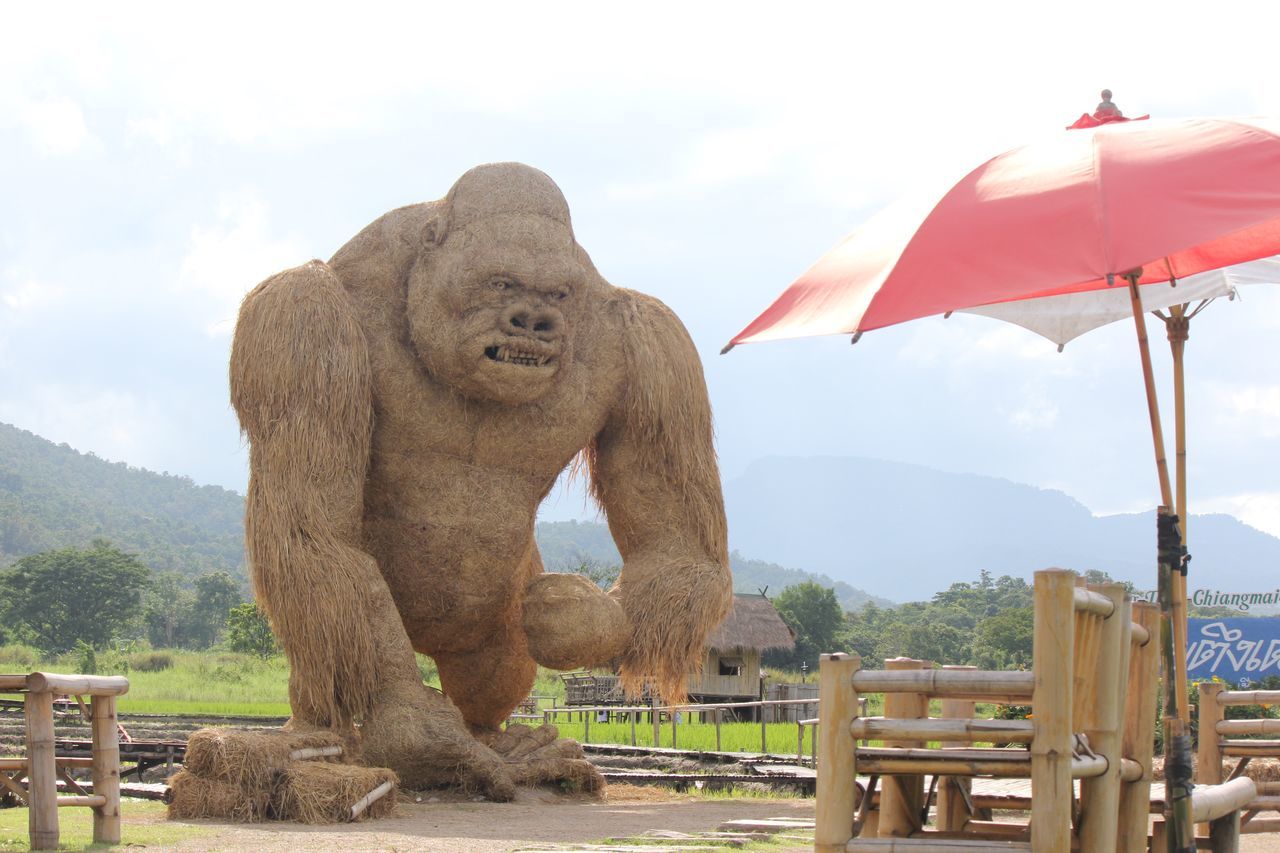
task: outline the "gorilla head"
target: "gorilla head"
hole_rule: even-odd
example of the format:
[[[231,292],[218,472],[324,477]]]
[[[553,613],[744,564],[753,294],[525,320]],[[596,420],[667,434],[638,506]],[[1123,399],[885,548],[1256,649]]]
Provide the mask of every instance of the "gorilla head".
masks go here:
[[[520,164],[494,164],[470,170],[456,182],[428,227],[423,249],[409,276],[407,299],[408,322],[413,343],[428,372],[438,381],[464,395],[512,405],[528,403],[544,396],[571,361],[584,309],[607,287],[574,239],[567,205],[558,187],[544,173]]]

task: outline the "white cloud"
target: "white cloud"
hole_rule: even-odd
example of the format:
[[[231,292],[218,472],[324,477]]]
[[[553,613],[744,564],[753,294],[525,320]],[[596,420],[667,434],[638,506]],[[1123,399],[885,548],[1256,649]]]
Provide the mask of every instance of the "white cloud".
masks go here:
[[[1032,388],[1027,391],[1022,400],[1022,404],[1008,413],[1007,418],[1010,424],[1020,431],[1039,431],[1051,429],[1058,423],[1059,409],[1041,388]]]
[[[38,153],[43,156],[62,156],[100,149],[100,144],[89,130],[81,106],[65,96],[43,101],[26,101],[19,104],[13,112],[14,118]]]
[[[1215,430],[1237,441],[1248,439],[1274,439],[1280,436],[1280,385],[1243,385],[1218,382],[1205,382],[1204,389],[1210,399],[1210,404]]]
[[[4,418],[54,442],[65,443],[82,451],[92,451],[105,459],[152,467],[161,447],[168,444],[175,434],[164,408],[128,390],[57,384],[42,386],[23,396],[0,398],[0,412],[8,412]]]
[[[219,200],[214,223],[206,225],[197,225],[191,231],[186,252],[181,263],[178,279],[179,288],[199,297],[198,305],[204,313],[205,332],[212,336],[227,334],[231,331],[239,302],[247,291],[271,274],[306,261],[310,256],[300,239],[276,237],[273,233],[268,205],[255,191],[223,194]]]
[[[1280,538],[1280,492],[1253,492],[1234,495],[1213,497],[1200,502],[1193,512],[1216,513],[1224,513],[1229,514],[1258,529]]]

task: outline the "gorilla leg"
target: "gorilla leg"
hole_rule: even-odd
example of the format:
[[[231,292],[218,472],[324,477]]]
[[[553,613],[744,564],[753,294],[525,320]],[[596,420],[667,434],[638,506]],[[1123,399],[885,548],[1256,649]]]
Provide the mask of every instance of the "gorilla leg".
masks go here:
[[[529,655],[524,635],[517,623],[513,626],[508,622],[502,631],[474,651],[438,653],[432,656],[438,667],[444,692],[455,704],[473,731],[496,731],[520,702],[527,697],[535,679],[537,664]]]

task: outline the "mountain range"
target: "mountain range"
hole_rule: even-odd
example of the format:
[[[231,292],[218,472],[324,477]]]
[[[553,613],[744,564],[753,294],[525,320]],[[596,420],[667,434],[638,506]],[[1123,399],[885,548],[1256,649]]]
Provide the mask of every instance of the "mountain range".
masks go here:
[[[1066,494],[987,476],[952,473],[910,464],[850,457],[776,458],[761,459],[724,486],[733,547],[763,560],[782,560],[897,601],[918,600],[957,581],[973,580],[981,570],[1029,578],[1036,569],[1054,566],[1083,571],[1095,568],[1144,590],[1155,584],[1155,512],[1099,516]],[[1192,515],[1188,530],[1191,555],[1189,589],[1203,587],[1232,591],[1273,591],[1280,576],[1280,539],[1223,514]]]
[[[1098,517],[1066,494],[986,476],[952,473],[916,465],[855,457],[775,458],[762,459],[724,485],[736,590],[776,592],[794,583],[811,580],[833,589],[847,610],[871,600],[881,603],[924,600],[955,582],[976,580],[982,571],[1029,578],[1034,570],[1049,566],[1100,570],[1145,590],[1154,584],[1155,513]],[[179,572],[190,578],[219,569],[244,578],[243,497],[232,491],[101,459],[0,423],[0,568],[27,554],[103,538],[140,555],[154,570]],[[1204,515],[1191,518],[1192,576],[1188,586],[1230,591],[1272,591],[1280,564],[1280,540],[1226,515]],[[594,521],[539,522],[537,539],[547,568],[562,571],[582,564],[615,565],[621,560],[605,525]]]

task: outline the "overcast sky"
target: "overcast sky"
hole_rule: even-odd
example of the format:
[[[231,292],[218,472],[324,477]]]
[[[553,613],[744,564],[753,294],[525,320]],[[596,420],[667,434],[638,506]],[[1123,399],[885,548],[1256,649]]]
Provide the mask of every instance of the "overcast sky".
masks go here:
[[[712,4],[348,4],[284,9],[273,4],[46,4],[8,5],[0,33],[0,419],[99,456],[244,491],[247,456],[227,400],[226,363],[237,302],[250,287],[278,269],[330,255],[367,223],[392,207],[437,198],[472,164],[517,159],[549,172],[569,198],[578,237],[609,281],[658,295],[682,317],[704,357],[726,477],[765,455],[863,454],[1063,489],[1099,514],[1152,508],[1158,496],[1132,324],[1119,323],[1073,342],[1065,352],[1019,328],[976,317],[931,318],[867,334],[853,349],[841,338],[742,346],[723,358],[718,349],[817,257],[885,204],[1092,111],[1104,86],[1127,113],[1166,116],[1280,114],[1276,48],[1280,7],[1272,1],[1207,7],[1200,3],[970,3]],[[1280,288],[1253,286],[1235,303],[1215,304],[1194,321],[1188,355],[1192,511],[1226,511],[1280,536]],[[1171,409],[1167,349],[1159,328],[1152,332],[1166,410]],[[547,517],[579,514],[581,503],[560,499]]]

